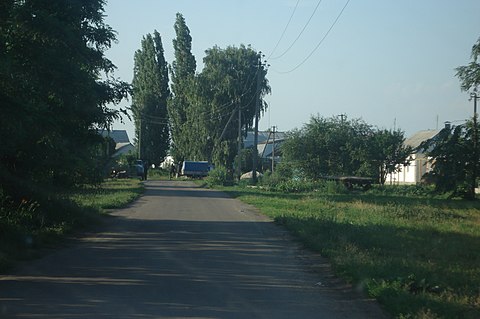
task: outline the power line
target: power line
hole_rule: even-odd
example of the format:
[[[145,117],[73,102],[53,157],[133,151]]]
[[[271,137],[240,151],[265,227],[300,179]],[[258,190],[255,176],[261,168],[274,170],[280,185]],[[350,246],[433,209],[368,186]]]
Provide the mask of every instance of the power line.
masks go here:
[[[278,59],[282,57],[293,47],[305,30],[311,21],[318,8],[322,1],[323,0],[319,0],[315,8],[307,22],[296,38],[292,43],[281,55],[271,58],[273,60]]]
[[[324,41],[340,18],[350,1],[351,0],[347,0],[344,6],[330,27],[323,37],[313,50],[310,53],[307,57],[291,70],[282,72],[276,71],[277,72],[281,74],[286,74],[290,73],[294,71],[304,64],[316,51]]]
[[[293,17],[295,13],[297,8],[300,1],[301,0],[297,0],[296,4],[292,13],[281,35],[273,50],[272,51],[269,55],[267,59],[269,59],[273,54],[276,50],[279,44],[283,38]]]

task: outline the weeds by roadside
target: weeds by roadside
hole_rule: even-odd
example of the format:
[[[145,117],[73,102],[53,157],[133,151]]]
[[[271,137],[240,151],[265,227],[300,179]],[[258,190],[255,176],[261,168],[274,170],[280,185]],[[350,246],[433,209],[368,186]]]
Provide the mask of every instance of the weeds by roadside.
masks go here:
[[[99,186],[90,186],[72,191],[64,192],[57,192],[54,196],[51,192],[44,194],[39,194],[37,200],[22,200],[19,204],[0,191],[0,272],[5,270],[18,260],[31,258],[37,256],[40,248],[44,248],[58,243],[60,238],[71,232],[80,230],[91,225],[99,222],[99,216],[107,209],[123,207],[140,196],[143,191],[140,181],[133,179],[109,180]]]
[[[259,208],[262,212],[290,230],[310,248],[320,252],[331,260],[337,274],[379,300],[396,318],[480,318],[480,213],[480,203],[460,200],[450,200],[434,196],[419,187],[383,188],[365,192],[335,192],[327,186],[305,193],[243,188],[225,188],[228,193]]]

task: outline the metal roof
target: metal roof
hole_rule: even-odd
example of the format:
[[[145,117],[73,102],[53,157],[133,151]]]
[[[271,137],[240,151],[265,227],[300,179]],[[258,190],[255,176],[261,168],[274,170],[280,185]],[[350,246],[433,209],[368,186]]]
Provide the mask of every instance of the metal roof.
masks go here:
[[[419,147],[422,142],[429,140],[436,136],[440,131],[441,130],[424,130],[416,133],[412,136],[405,140],[405,145],[410,146],[415,149]]]
[[[102,136],[105,137],[109,136],[110,137],[116,142],[114,143],[130,143],[130,141],[126,130],[112,130],[108,131],[106,130],[102,130],[101,133]]]

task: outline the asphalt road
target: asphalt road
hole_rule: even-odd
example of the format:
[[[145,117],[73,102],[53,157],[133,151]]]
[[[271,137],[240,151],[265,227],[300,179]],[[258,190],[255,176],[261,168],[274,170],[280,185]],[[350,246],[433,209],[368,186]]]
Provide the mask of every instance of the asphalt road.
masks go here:
[[[0,318],[242,318],[385,318],[377,303],[365,298],[333,276],[327,262],[320,257],[305,251],[283,230],[247,206],[217,191],[200,188],[188,182],[170,181],[148,181],[145,195],[129,208],[114,212],[101,229],[74,240],[66,247],[20,267],[8,275],[0,276]]]

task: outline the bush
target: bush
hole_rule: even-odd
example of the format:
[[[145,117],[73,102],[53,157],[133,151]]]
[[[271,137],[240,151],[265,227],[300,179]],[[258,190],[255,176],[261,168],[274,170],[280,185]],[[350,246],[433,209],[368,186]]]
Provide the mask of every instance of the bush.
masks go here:
[[[344,194],[348,192],[347,188],[343,184],[336,181],[323,181],[322,184],[322,189],[323,193],[334,195],[332,194]]]
[[[205,180],[208,186],[211,187],[221,185],[225,185],[228,183],[227,172],[226,168],[222,167],[216,167],[216,168],[209,172],[209,173]]]
[[[367,192],[370,194],[376,195],[393,196],[432,196],[434,193],[434,187],[426,185],[375,185],[372,189]]]

